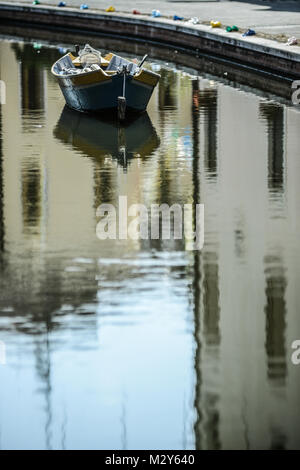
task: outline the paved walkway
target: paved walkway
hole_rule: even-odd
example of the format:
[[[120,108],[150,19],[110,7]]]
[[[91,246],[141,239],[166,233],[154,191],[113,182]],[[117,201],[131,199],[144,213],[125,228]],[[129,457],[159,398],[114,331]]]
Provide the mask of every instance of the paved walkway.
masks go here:
[[[224,26],[235,24],[242,28],[246,28],[250,27],[268,36],[283,40],[282,35],[289,37],[294,35],[300,39],[300,0],[289,1],[289,0],[268,1],[264,0],[232,1],[227,0],[215,1],[190,1],[184,2],[180,1],[154,0],[137,0],[133,1],[125,0],[65,0],[68,6],[80,6],[81,3],[87,3],[90,9],[94,9],[105,10],[109,5],[113,5],[117,11],[124,12],[132,12],[132,9],[138,9],[140,12],[149,14],[153,9],[159,9],[162,15],[171,16],[175,14],[186,17],[190,17],[197,16],[201,22],[207,22],[212,19],[221,21]],[[58,0],[40,0],[41,4],[58,5]],[[32,4],[32,1],[26,0],[18,0],[18,3]]]

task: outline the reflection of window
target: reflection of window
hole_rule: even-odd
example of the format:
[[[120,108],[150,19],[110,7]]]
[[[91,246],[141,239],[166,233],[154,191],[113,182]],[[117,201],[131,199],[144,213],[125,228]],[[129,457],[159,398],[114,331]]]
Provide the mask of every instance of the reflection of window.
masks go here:
[[[283,107],[272,103],[260,103],[260,116],[267,122],[268,144],[268,181],[269,189],[278,191],[283,189],[284,171],[283,172],[284,158],[283,138],[284,134],[284,114]]]
[[[25,111],[44,110],[45,106],[45,88],[44,84],[45,80],[44,74],[44,70],[40,68],[33,64],[29,64],[22,62],[20,66],[21,84],[21,105],[23,112]]]
[[[203,122],[205,139],[204,142],[204,157],[205,167],[208,173],[212,176],[216,176],[217,170],[217,89],[207,89],[199,91],[199,101],[201,120]]]
[[[178,78],[177,74],[172,71],[164,70],[160,70],[161,78],[159,84],[159,108],[162,109],[166,107],[170,107],[177,108],[178,84]]]
[[[24,230],[27,232],[32,231],[36,232],[38,227],[41,213],[41,176],[39,167],[36,167],[33,162],[28,162],[31,164],[25,166],[22,171],[22,196],[23,216],[23,220]]]
[[[276,381],[285,379],[286,375],[286,366],[285,333],[286,320],[285,322],[286,310],[285,298],[286,282],[282,266],[272,267],[272,273],[269,273],[266,283],[266,305],[265,309],[266,315],[266,350],[268,361],[268,376],[270,380]],[[275,260],[271,260],[273,265]]]
[[[44,111],[45,107],[45,85],[46,81],[45,72],[45,66],[44,59],[49,54],[46,49],[35,49],[32,44],[12,44],[12,48],[15,52],[16,58],[20,65],[20,92],[21,108],[23,112],[30,111]]]

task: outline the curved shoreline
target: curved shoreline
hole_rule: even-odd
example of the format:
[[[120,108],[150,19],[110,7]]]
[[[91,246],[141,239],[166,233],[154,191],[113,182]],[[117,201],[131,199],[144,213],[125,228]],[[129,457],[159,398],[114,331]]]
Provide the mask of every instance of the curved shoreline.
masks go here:
[[[111,34],[128,37],[141,41],[149,42],[153,44],[163,44],[171,48],[188,50],[195,55],[203,53],[233,61],[237,64],[261,69],[291,78],[300,78],[300,48],[296,46],[287,46],[275,41],[255,36],[244,38],[238,33],[228,33],[220,29],[213,29],[209,26],[201,24],[193,25],[186,22],[163,18],[153,18],[149,16],[115,12],[111,13],[101,12],[97,10],[83,10],[68,7],[60,8],[52,6],[36,5],[36,6],[17,3],[8,3],[0,2],[0,22],[22,23],[23,28],[35,25],[39,28],[53,28],[78,31],[87,31],[94,34]]]

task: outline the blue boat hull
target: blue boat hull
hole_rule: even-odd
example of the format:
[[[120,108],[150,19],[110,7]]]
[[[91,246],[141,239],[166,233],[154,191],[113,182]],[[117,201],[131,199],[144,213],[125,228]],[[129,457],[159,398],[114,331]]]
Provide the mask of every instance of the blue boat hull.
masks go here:
[[[117,110],[118,102],[118,97],[123,95],[123,75],[114,75],[111,79],[93,84],[77,86],[73,85],[72,80],[63,78],[65,79],[58,80],[66,102],[69,107],[82,112],[104,112]],[[140,112],[145,111],[152,94],[154,88],[155,87],[135,80],[130,76],[126,76],[125,92],[126,102],[126,107],[129,111]]]

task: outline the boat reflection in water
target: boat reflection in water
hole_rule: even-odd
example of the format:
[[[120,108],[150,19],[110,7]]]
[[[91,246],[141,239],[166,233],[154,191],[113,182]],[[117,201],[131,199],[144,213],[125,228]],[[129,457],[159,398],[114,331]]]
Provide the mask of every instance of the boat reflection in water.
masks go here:
[[[130,159],[138,156],[143,159],[148,157],[158,148],[160,141],[149,117],[147,111],[121,124],[115,119],[106,119],[96,116],[76,112],[65,106],[58,122],[54,130],[54,136],[61,141],[87,156],[99,160],[105,157],[110,156],[116,159],[120,165],[126,168]]]

